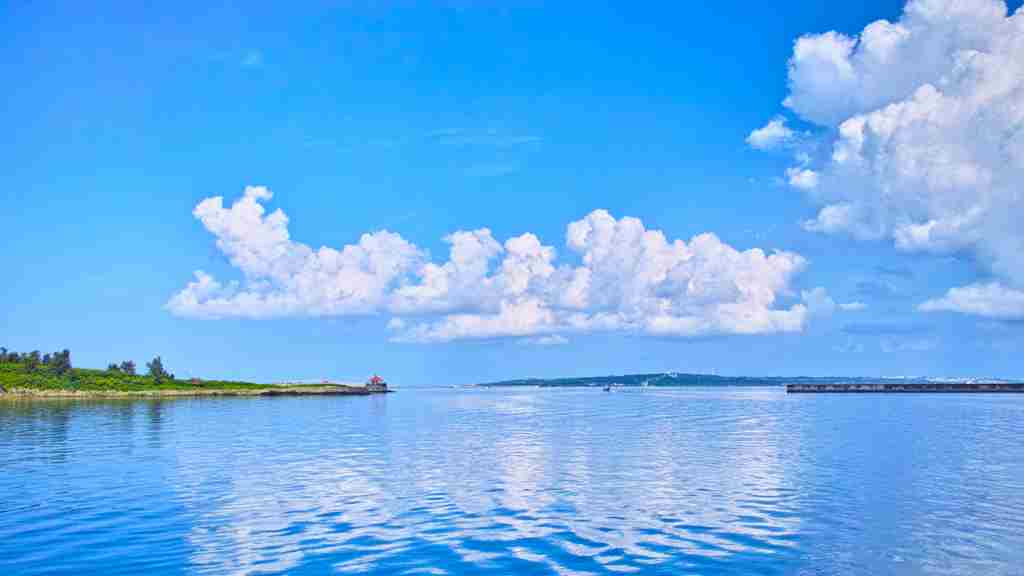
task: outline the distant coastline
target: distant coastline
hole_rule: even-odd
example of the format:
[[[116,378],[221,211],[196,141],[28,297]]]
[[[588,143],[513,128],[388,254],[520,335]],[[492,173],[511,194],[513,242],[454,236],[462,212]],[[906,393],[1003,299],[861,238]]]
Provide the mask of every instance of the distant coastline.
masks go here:
[[[119,398],[205,397],[308,396],[359,395],[380,394],[360,386],[334,385],[275,385],[245,384],[245,387],[239,387],[240,383],[234,383],[234,387],[220,387],[208,385],[199,386],[191,385],[187,388],[148,387],[144,388],[107,388],[97,389],[68,387],[59,389],[26,387],[5,388],[0,394],[0,399],[51,398]]]
[[[205,397],[220,396],[300,396],[367,395],[390,392],[386,386],[339,384],[329,382],[267,384],[233,381],[207,380],[197,378],[179,379],[164,371],[158,357],[150,366],[150,374],[136,375],[133,363],[112,364],[107,370],[76,368],[70,367],[70,353],[66,351],[52,355],[41,355],[35,353],[20,355],[4,351],[0,364],[0,399],[39,398]]]
[[[664,387],[694,387],[717,386],[748,387],[784,387],[788,385],[892,385],[949,383],[970,384],[1005,384],[1011,381],[996,379],[877,378],[869,377],[769,377],[746,376],[739,377],[702,374],[669,372],[568,378],[533,378],[509,380],[477,384],[482,387]]]

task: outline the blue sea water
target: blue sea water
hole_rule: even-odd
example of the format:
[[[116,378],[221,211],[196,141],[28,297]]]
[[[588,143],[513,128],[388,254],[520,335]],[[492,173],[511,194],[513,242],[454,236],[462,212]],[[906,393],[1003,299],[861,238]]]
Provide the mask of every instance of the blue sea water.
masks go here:
[[[407,389],[385,397],[187,399],[156,401],[0,401],[0,574],[363,574],[1024,574],[1024,397],[1012,395],[787,395],[779,388],[621,389]]]

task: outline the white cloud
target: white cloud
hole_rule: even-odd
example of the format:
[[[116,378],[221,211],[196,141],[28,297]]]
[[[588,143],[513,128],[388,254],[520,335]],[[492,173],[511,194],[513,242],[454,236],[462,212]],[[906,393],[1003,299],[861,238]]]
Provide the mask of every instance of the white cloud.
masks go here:
[[[763,127],[752,131],[747,137],[746,142],[753,148],[760,150],[769,150],[791,141],[794,136],[794,132],[785,125],[785,119],[781,117],[776,117],[770,121]]]
[[[824,207],[815,218],[804,222],[803,226],[806,230],[818,232],[833,233],[844,230],[850,229],[855,219],[854,208],[848,204],[837,204]]]
[[[807,307],[809,313],[813,315],[826,316],[833,314],[837,306],[834,300],[828,295],[826,290],[822,287],[817,287],[811,290],[802,291],[801,295],[803,301]]]
[[[448,262],[440,265],[425,261],[418,271],[419,282],[398,287],[393,291],[390,308],[397,313],[443,312],[460,309],[488,308],[497,305],[497,301],[489,298],[491,280],[487,277],[492,260],[503,252],[503,248],[492,236],[488,228],[474,231],[461,231],[448,235],[444,239],[450,246],[450,256]]]
[[[920,310],[929,312],[948,311],[958,312],[999,319],[1024,319],[1024,291],[1009,288],[995,282],[975,284],[950,289],[944,297],[926,301],[919,306]]]
[[[813,316],[828,316],[832,314],[836,311],[859,311],[866,308],[865,304],[857,301],[846,303],[836,303],[823,287],[817,287],[813,289],[802,291],[801,296],[803,302],[806,306],[809,314]]]
[[[804,267],[804,260],[796,254],[780,252],[769,255],[758,249],[739,252],[710,234],[698,235],[688,244],[680,239],[670,243],[661,231],[647,230],[637,218],[617,219],[600,209],[567,227],[567,246],[581,258],[582,266],[555,265],[555,248],[543,245],[535,235],[527,234],[506,241],[503,260],[493,273],[472,284],[482,295],[476,309],[450,314],[436,320],[420,323],[395,336],[398,341],[432,341],[597,331],[622,331],[685,336],[719,333],[751,334],[801,330],[806,320],[807,309],[802,303],[780,309],[772,307],[779,295],[788,289],[790,278]],[[455,291],[433,293],[435,301],[446,302]],[[419,290],[423,282],[398,291],[403,292]],[[419,307],[435,309],[430,303],[421,301]]]
[[[796,188],[804,190],[811,190],[817,187],[818,183],[818,175],[814,170],[803,168],[794,168],[786,169],[786,174],[789,184]]]
[[[564,345],[569,343],[569,339],[560,335],[550,335],[533,338],[526,338],[518,341],[520,344],[527,345],[547,347]]]
[[[375,313],[387,304],[397,283],[424,260],[425,254],[396,234],[385,231],[362,235],[357,244],[344,246],[340,251],[325,246],[316,250],[291,240],[287,229],[288,219],[280,209],[266,216],[262,202],[271,199],[270,191],[262,187],[247,187],[244,196],[226,209],[221,197],[208,198],[197,205],[193,213],[217,239],[217,246],[244,275],[245,282],[224,285],[202,271],[195,272],[197,279],[171,298],[166,306],[178,315],[212,318],[234,316],[257,318],[279,316],[312,315],[319,316]]]
[[[804,191],[820,209],[818,216],[804,224],[806,229],[832,234],[841,233],[860,239],[888,239],[901,251],[941,254],[959,253],[971,256],[983,272],[1014,289],[1024,289],[1024,230],[1018,223],[1024,215],[1024,63],[1024,8],[1008,16],[1006,5],[1000,0],[911,0],[897,22],[876,21],[854,38],[834,32],[804,36],[797,41],[789,64],[789,94],[783,104],[803,119],[823,127],[817,137],[832,154],[809,161],[806,156],[785,174],[791,185]]]
[[[780,306],[780,300],[794,300],[791,280],[807,265],[802,257],[790,252],[738,251],[709,233],[670,242],[661,231],[647,230],[638,218],[616,218],[600,209],[567,226],[566,244],[576,264],[556,261],[557,251],[529,232],[499,243],[487,229],[454,232],[445,238],[451,249],[447,262],[432,263],[425,252],[393,232],[381,231],[363,235],[358,242],[338,249],[323,247],[316,249],[290,239],[287,216],[279,210],[267,214],[262,204],[272,198],[269,189],[249,186],[241,198],[226,208],[221,197],[205,199],[193,213],[216,238],[217,246],[243,275],[243,280],[224,284],[202,271],[166,304],[177,315],[204,318],[236,317],[327,316],[386,314],[394,316],[388,325],[397,341],[426,342],[508,337],[531,338],[542,345],[560,343],[565,334],[606,331],[682,336],[714,334],[755,334],[800,331],[811,315],[834,310],[836,306],[821,287],[803,294],[803,301]]]

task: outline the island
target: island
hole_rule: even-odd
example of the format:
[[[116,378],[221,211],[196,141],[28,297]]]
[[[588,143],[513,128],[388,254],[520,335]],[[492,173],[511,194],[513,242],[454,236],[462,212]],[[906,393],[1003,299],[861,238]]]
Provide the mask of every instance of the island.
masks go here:
[[[317,383],[292,383],[268,384],[195,378],[179,379],[165,369],[159,355],[147,364],[147,374],[137,374],[133,361],[110,364],[106,370],[71,367],[70,351],[64,350],[50,354],[8,352],[6,348],[0,348],[0,398],[131,397],[226,396],[299,396],[366,395],[392,392],[382,378],[375,376],[364,385],[324,381]]]
[[[874,378],[868,377],[834,377],[722,376],[718,375],[669,372],[604,376],[541,379],[537,378],[520,379],[478,384],[483,387],[599,387],[607,391],[618,388],[675,387],[782,387],[789,393],[836,393],[851,392],[894,393],[917,392],[1006,392],[1024,393],[1024,383],[997,379]]]
[[[711,387],[718,386],[751,387],[780,386],[796,382],[817,382],[832,381],[836,379],[811,377],[792,377],[724,376],[711,374],[664,372],[662,373],[649,373],[614,375],[554,378],[532,378],[502,381],[479,384],[484,387],[524,386],[537,387],[667,387]]]

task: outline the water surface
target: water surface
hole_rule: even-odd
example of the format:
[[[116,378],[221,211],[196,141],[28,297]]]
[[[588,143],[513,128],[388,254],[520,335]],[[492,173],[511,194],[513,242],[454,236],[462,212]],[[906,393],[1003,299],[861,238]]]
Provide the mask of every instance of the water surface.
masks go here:
[[[217,574],[285,573],[476,574],[1020,574],[1024,565],[1024,398],[1011,395],[787,395],[778,388],[621,390],[507,389],[423,389],[370,397],[0,402],[0,574],[114,574],[118,573]]]

